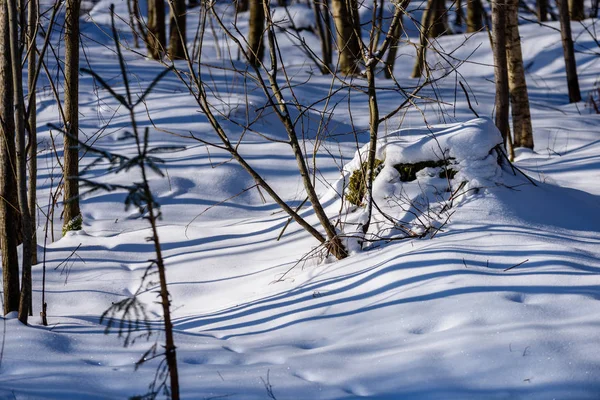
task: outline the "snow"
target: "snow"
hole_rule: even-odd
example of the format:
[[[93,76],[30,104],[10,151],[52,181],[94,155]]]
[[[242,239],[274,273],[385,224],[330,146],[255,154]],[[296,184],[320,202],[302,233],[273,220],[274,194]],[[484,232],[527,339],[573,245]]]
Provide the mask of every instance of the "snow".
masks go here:
[[[417,234],[430,224],[434,229],[422,238],[402,238],[377,211],[367,240],[380,233],[388,239],[362,244],[356,225],[365,219],[361,209],[339,199],[350,175],[366,158],[369,125],[367,94],[335,90],[329,105],[320,101],[340,84],[328,76],[319,76],[300,50],[282,35],[280,45],[294,82],[310,82],[294,89],[299,103],[315,105],[299,119],[311,167],[313,150],[320,169],[315,179],[328,214],[347,237],[352,256],[342,261],[307,256],[319,243],[293,222],[276,241],[288,218],[226,152],[193,140],[193,136],[216,144],[217,138],[192,97],[172,73],[161,82],[135,114],[141,128],[150,127],[151,146],[179,146],[178,150],[159,154],[165,160],[164,177],[152,174],[151,185],[164,215],[158,226],[167,270],[183,399],[265,399],[267,382],[277,399],[596,399],[600,390],[600,269],[600,163],[599,116],[588,112],[583,103],[568,106],[559,32],[536,24],[521,25],[536,144],[534,151],[517,150],[516,165],[536,183],[498,162],[493,149],[502,140],[493,124],[493,67],[487,33],[441,37],[435,44],[457,60],[471,57],[453,74],[420,91],[418,105],[381,124],[377,157],[385,163],[374,184],[374,198],[390,216],[407,223]],[[125,192],[93,193],[81,200],[84,230],[61,238],[60,206],[54,213],[54,243],[43,229],[50,193],[57,189],[59,174],[50,134],[60,147],[60,137],[45,125],[57,122],[57,108],[50,93],[40,93],[39,108],[38,247],[45,260],[49,327],[42,326],[37,315],[41,301],[42,263],[33,267],[34,315],[26,328],[11,313],[2,320],[3,346],[0,368],[0,399],[120,399],[143,394],[152,381],[159,360],[150,361],[135,371],[135,363],[153,343],[163,343],[160,306],[155,303],[157,282],[149,282],[142,295],[154,334],[127,347],[114,331],[107,335],[99,317],[110,305],[136,292],[153,253],[149,227],[134,209],[124,210]],[[202,69],[202,79],[214,88],[210,95],[215,107],[238,122],[251,122],[251,130],[243,134],[237,124],[221,120],[232,142],[292,207],[300,206],[306,195],[281,123],[265,108],[265,95],[230,70],[231,63],[217,59],[213,32],[208,31],[202,57],[226,68]],[[135,154],[135,142],[124,133],[130,125],[127,114],[105,90],[96,90],[91,76],[81,75],[81,132],[103,149],[128,155]],[[83,23],[87,61],[122,94],[123,84],[108,31],[108,3],[102,0],[90,12],[95,24]],[[393,165],[439,159],[451,157],[457,175],[449,182],[434,168],[420,171],[415,182],[401,182]],[[140,92],[165,67],[125,50],[133,89]],[[583,94],[590,92],[600,71],[597,55],[579,51],[577,57]],[[412,44],[401,45],[395,72],[402,88],[416,87],[418,80],[408,78],[415,53]],[[107,183],[129,184],[139,178],[134,172],[109,175],[101,164],[92,166],[86,176]],[[395,89],[378,92],[381,116],[395,109],[405,98]],[[291,13],[296,23],[312,21],[312,10],[298,6]],[[581,24],[572,24],[578,46],[592,46]],[[474,108],[482,118],[475,118],[456,80],[466,84]],[[309,206],[299,212],[316,228],[319,223]],[[318,50],[318,40],[309,31],[302,32],[311,47]],[[123,43],[132,43],[130,31],[119,22]],[[441,211],[462,182],[466,182],[448,210]],[[378,87],[394,89],[394,84],[378,77]],[[228,54],[227,42],[217,33],[222,54]],[[126,2],[117,3],[116,12],[126,16]],[[414,29],[405,17],[407,34],[415,41]],[[429,51],[429,62],[441,62],[442,56]],[[424,204],[430,213],[414,213],[417,204]],[[237,24],[243,33],[247,27],[243,13]],[[189,23],[188,39],[193,40],[196,23]],[[94,159],[88,153],[81,162],[88,166]],[[221,15],[234,17],[224,3]],[[294,105],[286,88],[287,104]]]

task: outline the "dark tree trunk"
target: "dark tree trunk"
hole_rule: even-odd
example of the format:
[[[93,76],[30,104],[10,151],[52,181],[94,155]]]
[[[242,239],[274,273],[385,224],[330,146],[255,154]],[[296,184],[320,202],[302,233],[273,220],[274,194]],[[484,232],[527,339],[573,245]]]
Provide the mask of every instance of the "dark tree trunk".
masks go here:
[[[464,13],[462,7],[462,0],[457,0],[455,5],[456,9],[456,14],[455,23],[457,26],[462,27],[464,18]]]
[[[332,63],[332,58],[333,40],[328,10],[328,0],[313,0],[312,4],[315,15],[315,23],[317,28],[317,32],[321,42],[322,64],[323,62],[322,71],[324,74],[328,73]]]
[[[548,9],[548,0],[537,0],[536,3],[536,8],[538,20],[540,22],[545,22],[549,19],[547,19]]]
[[[450,33],[450,30],[448,22],[448,16],[447,9],[445,4],[445,0],[434,0],[432,4],[434,11],[433,20],[428,34],[430,38],[436,38],[446,34]]]
[[[249,10],[249,0],[237,0],[236,3],[236,11],[239,12],[245,12]]]
[[[584,4],[584,0],[569,0],[569,11],[570,19],[573,21],[581,21],[585,19]]]
[[[13,90],[11,68],[12,64],[10,48],[10,38],[7,0],[0,0],[0,136],[0,246],[2,257],[4,304],[4,314],[14,311],[18,311],[20,294],[19,289],[19,270],[17,250],[17,234],[18,228],[17,224],[18,208],[16,170],[15,130],[13,110]]]
[[[580,88],[579,87],[576,65],[570,22],[568,17],[569,13],[567,0],[558,0],[560,24],[561,26],[561,35],[566,69],[569,98],[569,103],[577,102],[581,100]]]
[[[162,58],[166,48],[166,38],[165,15],[165,5],[164,0],[148,0],[148,17],[146,37],[147,48],[149,57],[157,60]]]
[[[483,28],[483,9],[482,5],[481,0],[467,0],[467,33],[473,33],[481,31]]]
[[[178,59],[185,59],[186,33],[186,7],[185,0],[168,0],[170,3],[170,24],[169,47],[168,53],[171,60]]]
[[[264,56],[264,44],[263,35],[265,28],[264,0],[250,0],[250,8],[248,42],[248,55],[249,59],[248,62],[252,65],[256,67],[260,66]]]
[[[17,0],[8,0],[8,6],[10,38],[10,47],[12,66],[14,121],[15,122],[16,166],[18,200],[21,217],[23,234],[22,261],[22,283],[18,318],[22,323],[27,324],[31,295],[31,229],[29,207],[27,195],[27,160],[25,126],[25,115],[21,58],[21,52],[19,29],[24,27],[24,21],[19,21],[20,17],[19,13],[20,5],[17,4]]]

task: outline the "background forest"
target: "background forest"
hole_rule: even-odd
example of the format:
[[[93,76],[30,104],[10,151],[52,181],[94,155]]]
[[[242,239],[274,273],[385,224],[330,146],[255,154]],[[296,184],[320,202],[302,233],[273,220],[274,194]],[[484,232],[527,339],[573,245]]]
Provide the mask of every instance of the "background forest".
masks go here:
[[[595,399],[600,391],[600,306],[600,81],[599,0],[563,0],[276,0],[0,0],[0,239],[3,319],[0,352],[0,399],[353,399],[363,397],[377,399]]]

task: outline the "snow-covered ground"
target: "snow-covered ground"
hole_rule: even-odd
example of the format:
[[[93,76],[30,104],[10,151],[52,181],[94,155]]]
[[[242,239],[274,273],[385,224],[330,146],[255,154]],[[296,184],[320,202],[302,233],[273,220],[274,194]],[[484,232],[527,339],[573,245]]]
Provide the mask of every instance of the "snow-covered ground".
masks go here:
[[[423,171],[415,183],[399,183],[392,163],[421,161],[448,151],[458,169],[451,191],[463,180],[468,182],[452,205],[450,220],[432,221],[441,230],[424,238],[375,242],[341,262],[303,257],[319,243],[293,222],[277,242],[288,217],[256,188],[253,179],[224,152],[189,138],[217,139],[186,87],[171,73],[156,87],[136,116],[141,127],[150,127],[151,146],[179,146],[177,151],[162,153],[165,176],[152,175],[151,184],[164,213],[159,232],[163,247],[171,296],[182,394],[185,399],[266,399],[269,384],[277,400],[326,399],[598,399],[600,388],[600,119],[581,103],[569,105],[559,32],[547,27],[527,23],[521,27],[535,138],[535,151],[518,150],[516,165],[534,180],[535,186],[520,174],[498,166],[489,151],[499,140],[492,122],[494,93],[492,59],[487,33],[445,36],[436,45],[452,57],[429,53],[429,61],[447,70],[446,60],[465,60],[455,72],[418,93],[424,100],[381,125],[381,156],[386,162],[375,183],[376,197],[383,203],[398,196],[449,199],[438,170]],[[113,303],[135,293],[153,252],[147,222],[122,205],[126,193],[94,193],[82,199],[83,229],[60,239],[60,206],[55,212],[55,241],[39,251],[45,259],[49,327],[43,327],[35,316],[30,327],[21,325],[13,314],[2,320],[0,399],[121,399],[147,392],[159,360],[149,361],[135,371],[135,363],[154,342],[162,343],[161,314],[153,284],[141,297],[152,320],[153,336],[125,348],[115,332],[107,335],[99,317]],[[265,97],[235,72],[204,67],[201,78],[211,86],[214,106],[235,120],[258,119],[240,141],[240,152],[294,208],[306,197],[289,145],[266,138],[285,139],[285,131],[274,115],[261,109]],[[304,116],[305,146],[318,162],[317,186],[332,220],[343,210],[354,211],[342,218],[348,234],[361,213],[340,203],[336,191],[358,165],[357,148],[367,142],[368,106],[365,93],[334,90],[325,141],[318,147],[313,139],[319,122],[317,111]],[[81,130],[100,147],[116,153],[135,154],[134,141],[123,133],[129,128],[128,115],[106,91],[95,87],[91,76],[81,75]],[[122,93],[123,85],[109,32],[108,0],[97,2],[83,26],[85,63]],[[60,178],[47,124],[59,121],[51,93],[42,92],[38,105],[40,130],[38,244],[44,245],[43,213]],[[293,43],[282,38],[281,45],[295,82],[304,83],[294,90],[299,101],[323,110],[323,98],[340,83],[320,74]],[[599,49],[580,24],[573,24],[582,92],[585,99],[600,73]],[[164,67],[125,50],[133,87],[140,93]],[[408,91],[420,81],[409,78],[414,58],[414,44],[401,46],[395,72],[399,84]],[[224,36],[207,31],[202,57],[220,66],[216,45],[228,55]],[[138,178],[134,173],[109,175],[101,163],[91,168],[87,176],[106,183],[130,183]],[[399,90],[381,90],[378,95],[382,116],[405,101]],[[41,304],[42,263],[34,267],[34,315]],[[199,14],[192,9],[188,15],[190,47]],[[475,118],[457,81],[467,85],[471,102],[482,119]],[[294,7],[298,23],[310,21],[310,12]],[[239,126],[223,120],[227,133],[239,138]],[[307,206],[300,213],[317,228],[318,220]],[[130,31],[120,22],[124,42],[132,44]],[[304,30],[309,45],[318,50],[318,41]],[[238,16],[241,32],[246,30],[246,15]],[[395,88],[382,77],[376,83],[383,88]],[[404,218],[388,201],[386,210]],[[125,16],[125,2],[115,8]],[[94,161],[88,153],[81,164]],[[415,30],[407,29],[413,43]],[[374,225],[385,229],[384,219]]]

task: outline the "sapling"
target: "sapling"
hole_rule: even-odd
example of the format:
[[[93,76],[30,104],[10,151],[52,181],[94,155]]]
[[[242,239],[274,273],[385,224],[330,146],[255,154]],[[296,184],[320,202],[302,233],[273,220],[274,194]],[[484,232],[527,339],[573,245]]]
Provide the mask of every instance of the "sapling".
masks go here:
[[[131,127],[131,136],[135,141],[137,153],[133,158],[98,149],[79,141],[79,145],[89,152],[97,155],[97,159],[81,172],[79,179],[88,193],[100,190],[108,191],[125,190],[127,194],[125,201],[126,208],[133,206],[137,207],[141,216],[148,221],[152,234],[146,239],[154,244],[155,259],[151,260],[141,281],[140,288],[130,297],[112,304],[102,315],[101,320],[107,320],[106,333],[116,327],[119,336],[123,336],[125,346],[132,344],[139,337],[149,337],[151,333],[149,320],[146,313],[144,303],[139,299],[139,295],[146,290],[149,284],[148,277],[157,273],[159,280],[158,298],[163,311],[165,336],[164,353],[157,353],[158,345],[154,344],[140,359],[136,364],[136,369],[146,361],[165,356],[160,362],[154,380],[150,385],[148,393],[140,398],[153,398],[162,393],[174,400],[180,399],[176,355],[170,311],[170,296],[168,291],[165,266],[158,233],[157,222],[161,216],[160,207],[149,186],[149,176],[150,170],[163,177],[159,166],[164,162],[153,154],[172,150],[171,147],[149,147],[149,131],[147,127],[142,134],[137,124],[134,109],[147,98],[158,82],[172,69],[167,69],[158,75],[135,101],[130,87],[124,59],[119,46],[119,39],[114,20],[114,6],[111,5],[112,34],[115,42],[120,69],[124,80],[125,94],[119,94],[101,77],[90,69],[81,68],[82,72],[92,75],[99,84],[129,112]],[[138,170],[141,180],[127,185],[115,185],[92,181],[82,177],[88,169],[102,161],[109,162],[108,171],[116,174],[134,169]],[[167,376],[170,380],[167,385]]]

